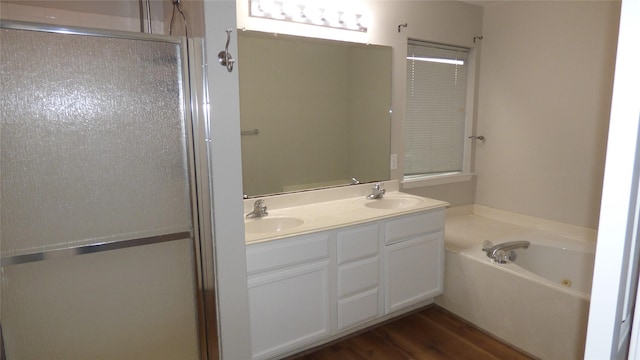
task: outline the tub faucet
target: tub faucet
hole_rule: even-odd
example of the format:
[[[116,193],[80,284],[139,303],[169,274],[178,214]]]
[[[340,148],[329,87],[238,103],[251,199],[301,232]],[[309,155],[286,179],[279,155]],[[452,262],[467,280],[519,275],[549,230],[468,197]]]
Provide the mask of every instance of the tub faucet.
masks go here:
[[[527,249],[530,245],[530,241],[514,241],[493,245],[490,241],[486,241],[483,245],[482,250],[486,252],[487,256],[494,262],[503,264],[516,259],[516,254],[514,250],[522,248]]]
[[[373,185],[371,194],[367,195],[365,199],[381,199],[387,190],[382,187],[384,183],[377,183]]]
[[[253,210],[245,215],[246,218],[250,218],[263,217],[268,215],[267,208],[268,207],[264,204],[264,200],[260,199],[254,202],[254,205]]]

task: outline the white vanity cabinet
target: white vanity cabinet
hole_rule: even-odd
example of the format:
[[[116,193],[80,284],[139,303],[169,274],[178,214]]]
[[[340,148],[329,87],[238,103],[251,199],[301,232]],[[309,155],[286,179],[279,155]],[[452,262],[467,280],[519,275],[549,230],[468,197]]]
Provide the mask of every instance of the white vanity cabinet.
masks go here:
[[[374,319],[382,315],[382,304],[380,250],[380,223],[375,223],[351,228],[337,232],[337,329],[341,331],[366,321]]]
[[[390,220],[385,223],[385,246],[384,250],[385,278],[385,314],[388,314],[424,300],[440,295],[443,291],[444,267],[444,209],[403,216],[396,219]]]
[[[329,255],[329,233],[323,232],[310,235],[306,235],[247,246],[247,261],[252,343],[252,352],[254,360],[269,358],[320,340],[330,335]]]
[[[253,359],[277,358],[303,348],[318,344],[384,320],[408,310],[412,305],[421,306],[443,291],[444,252],[444,207],[420,211],[302,235],[296,235],[247,245],[247,263]]]

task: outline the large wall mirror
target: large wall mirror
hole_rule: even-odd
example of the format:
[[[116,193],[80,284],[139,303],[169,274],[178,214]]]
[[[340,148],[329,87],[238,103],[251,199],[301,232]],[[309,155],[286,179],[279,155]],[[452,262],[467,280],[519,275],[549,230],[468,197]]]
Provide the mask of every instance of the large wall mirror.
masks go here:
[[[238,35],[238,62],[240,86],[240,107],[242,138],[243,192],[250,197],[350,184],[353,177],[362,182],[389,180],[391,84],[391,47],[350,43],[247,31],[240,31]]]

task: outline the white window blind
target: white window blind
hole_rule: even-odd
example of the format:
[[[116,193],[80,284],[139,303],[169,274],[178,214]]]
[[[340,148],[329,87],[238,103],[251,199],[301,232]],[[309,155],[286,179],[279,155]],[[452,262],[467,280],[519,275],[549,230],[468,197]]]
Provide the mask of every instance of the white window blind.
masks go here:
[[[467,58],[469,49],[412,40],[409,40],[407,58],[407,81],[405,131],[405,152],[404,171],[405,177],[463,171],[465,123],[465,109],[467,85]]]

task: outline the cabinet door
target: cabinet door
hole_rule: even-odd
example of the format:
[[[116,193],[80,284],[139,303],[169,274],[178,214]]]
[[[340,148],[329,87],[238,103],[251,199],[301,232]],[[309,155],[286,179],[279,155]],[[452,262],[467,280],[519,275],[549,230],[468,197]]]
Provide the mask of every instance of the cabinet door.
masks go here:
[[[254,359],[270,358],[313,342],[328,336],[330,332],[330,312],[328,288],[329,268],[329,261],[323,261],[317,263],[271,272],[265,275],[257,275],[249,278],[249,292],[252,340],[252,353]]]
[[[410,305],[433,297],[441,294],[443,289],[444,251],[443,232],[439,232],[422,236],[385,246],[385,282],[386,286],[385,299],[385,315]]]

